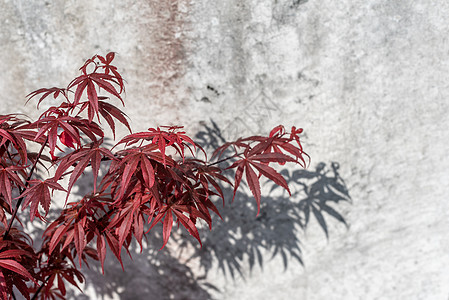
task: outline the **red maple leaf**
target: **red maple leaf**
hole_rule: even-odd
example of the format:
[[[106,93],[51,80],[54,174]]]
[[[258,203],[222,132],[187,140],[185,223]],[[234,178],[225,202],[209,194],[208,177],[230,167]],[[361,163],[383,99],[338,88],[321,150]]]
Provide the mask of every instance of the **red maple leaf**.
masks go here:
[[[12,192],[14,186],[19,186],[25,189],[25,186],[22,181],[22,179],[18,176],[18,172],[23,170],[25,167],[13,166],[9,166],[5,168],[0,164],[0,195],[3,195],[11,209],[12,207],[12,196],[11,192]]]
[[[67,172],[69,168],[73,167],[73,171],[71,173],[69,181],[67,196],[67,198],[73,186],[77,180],[83,173],[88,166],[92,167],[94,178],[94,194],[96,190],[98,174],[100,169],[100,165],[103,159],[116,160],[116,157],[107,149],[98,146],[101,144],[101,140],[96,143],[92,143],[91,147],[84,147],[77,150],[64,157],[59,161],[59,165],[56,171],[55,176],[58,180]]]
[[[163,160],[163,164],[166,165],[166,148],[171,146],[175,149],[180,156],[184,159],[185,155],[184,152],[185,146],[189,149],[193,156],[193,151],[191,147],[192,146],[195,148],[200,146],[196,145],[191,138],[186,135],[184,131],[178,131],[183,127],[175,126],[167,126],[169,127],[162,126],[163,128],[167,128],[167,130],[161,130],[160,126],[156,129],[150,127],[147,132],[140,132],[131,134],[123,138],[117,145],[123,143],[127,146],[129,146],[140,142],[140,145],[142,145],[144,141],[151,141],[152,144],[157,145],[159,150],[162,154]]]
[[[0,239],[0,299],[9,299],[8,296],[13,292],[13,285],[20,291],[25,298],[29,300],[29,289],[26,282],[30,280],[35,283],[37,283],[34,276],[32,275],[36,257],[32,248],[24,240],[24,236],[15,231],[11,231],[10,239],[6,240]]]
[[[30,216],[31,222],[35,216],[40,216],[38,209],[39,203],[45,211],[45,215],[48,213],[51,202],[50,190],[59,190],[67,192],[61,185],[56,182],[54,178],[50,178],[42,181],[36,179],[28,181],[30,186],[17,198],[23,198],[25,199],[22,205],[23,206],[22,211],[30,204]]]
[[[50,95],[53,94],[53,98],[56,99],[60,95],[62,95],[68,102],[67,90],[63,88],[51,87],[53,88],[44,88],[34,91],[26,96],[29,99],[25,102],[28,103],[31,99],[40,94],[43,94],[38,101],[37,106],[38,109],[40,104],[45,98],[46,98]]]
[[[68,90],[76,87],[73,103],[75,106],[79,104],[84,91],[86,91],[89,105],[88,114],[88,120],[91,122],[96,114],[98,118],[99,108],[97,88],[102,89],[116,97],[124,104],[123,100],[120,95],[123,89],[123,82],[121,77],[109,74],[109,72],[101,73],[97,72],[99,67],[95,61],[95,57],[85,62],[84,66],[79,69],[83,72],[83,74],[74,79],[68,86]],[[92,64],[94,65],[94,69],[92,73],[87,73],[87,67]],[[118,85],[120,89],[118,92],[114,85]],[[111,70],[111,68],[106,68],[106,70]]]
[[[104,134],[100,127],[94,122],[90,122],[80,117],[74,117],[67,115],[67,112],[61,112],[57,111],[56,113],[61,115],[47,115],[37,121],[34,125],[39,128],[34,140],[37,140],[45,136],[48,142],[50,150],[49,152],[54,160],[58,158],[54,154],[57,144],[58,139],[65,145],[69,147],[75,148],[74,144],[81,145],[81,140],[82,138],[80,132],[84,133],[92,142],[98,142],[97,136],[101,138],[105,135]],[[62,133],[58,135],[58,130],[62,130]]]

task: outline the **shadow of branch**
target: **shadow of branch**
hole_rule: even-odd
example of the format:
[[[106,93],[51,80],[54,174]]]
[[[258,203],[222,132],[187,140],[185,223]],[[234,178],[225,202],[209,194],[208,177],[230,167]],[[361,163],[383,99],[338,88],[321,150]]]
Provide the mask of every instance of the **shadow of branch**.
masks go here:
[[[329,167],[323,161],[316,165],[315,170],[293,170],[286,168],[280,171],[286,180],[291,190],[291,196],[278,185],[270,183],[265,184],[264,189],[271,187],[267,196],[262,199],[260,214],[256,218],[257,210],[253,197],[247,192],[237,191],[235,202],[220,209],[223,221],[214,215],[212,232],[202,231],[203,248],[197,248],[191,258],[199,259],[201,267],[207,272],[216,264],[224,274],[229,274],[233,279],[237,273],[243,278],[243,263],[247,261],[251,271],[256,264],[263,268],[265,253],[270,253],[272,258],[278,255],[282,257],[284,268],[288,267],[289,260],[294,259],[303,265],[300,237],[309,224],[312,215],[315,218],[328,239],[329,230],[326,218],[332,218],[348,227],[343,215],[335,208],[342,202],[351,203],[351,198],[345,182],[339,173],[340,165],[336,162],[332,162]],[[210,151],[221,145],[225,140],[217,124],[212,121],[210,126],[203,124],[204,130],[198,133],[196,138],[205,149]],[[232,188],[224,188],[225,199],[232,199],[233,192]],[[184,236],[180,242],[184,247],[191,242]]]
[[[132,260],[123,252],[125,273],[109,251],[105,264],[105,274],[101,276],[101,268],[98,262],[92,262],[89,269],[83,267],[83,272],[86,276],[86,288],[93,290],[104,299],[118,296],[122,299],[147,299],[149,294],[154,299],[192,299],[192,295],[197,299],[212,299],[211,291],[221,293],[209,280],[208,272],[216,268],[235,279],[237,275],[244,280],[248,265],[250,272],[256,265],[263,269],[266,259],[281,257],[285,270],[293,260],[303,265],[301,246],[301,237],[312,219],[316,219],[326,236],[329,237],[328,219],[332,218],[348,227],[344,217],[337,209],[341,202],[351,203],[348,189],[339,172],[340,165],[335,162],[328,164],[321,162],[312,170],[293,170],[285,168],[280,171],[290,185],[291,197],[285,190],[273,184],[265,183],[263,188],[268,196],[262,199],[260,214],[256,217],[257,211],[256,204],[247,187],[239,190],[233,203],[219,209],[224,221],[214,214],[212,233],[205,227],[200,233],[203,243],[202,249],[198,244],[186,231],[179,230],[172,237],[171,245],[176,247],[167,247],[159,251],[162,244],[161,226],[156,226],[147,236],[146,246],[141,254],[136,244],[129,249],[133,254]],[[212,120],[210,125],[204,125],[204,130],[198,133],[196,138],[205,149],[209,151],[218,147],[225,141],[218,126]],[[77,183],[79,190],[73,192],[81,197],[92,188],[91,172],[87,172]],[[226,199],[232,199],[233,191],[232,187],[222,187]],[[87,296],[77,295],[72,291],[68,291],[68,299],[87,299]],[[189,263],[197,260],[198,266]]]

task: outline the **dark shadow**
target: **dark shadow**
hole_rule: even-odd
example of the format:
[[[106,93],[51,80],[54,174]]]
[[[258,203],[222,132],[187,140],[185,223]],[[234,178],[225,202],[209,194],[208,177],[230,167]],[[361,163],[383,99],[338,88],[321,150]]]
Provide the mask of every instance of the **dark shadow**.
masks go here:
[[[312,169],[302,170],[284,168],[280,171],[288,182],[292,195],[275,185],[268,182],[262,185],[265,196],[262,200],[260,213],[258,217],[255,201],[245,186],[240,187],[234,202],[222,207],[221,200],[217,200],[217,206],[223,218],[214,215],[212,232],[204,225],[200,233],[203,244],[202,249],[195,239],[182,229],[173,234],[169,246],[159,251],[162,244],[161,226],[157,226],[150,232],[142,254],[138,245],[131,245],[132,261],[124,250],[122,256],[125,267],[125,273],[109,249],[105,263],[105,274],[101,275],[101,268],[98,262],[90,262],[90,269],[83,265],[82,271],[86,277],[86,289],[92,289],[103,299],[117,296],[121,299],[212,299],[213,295],[221,292],[209,282],[208,272],[217,268],[224,274],[233,278],[245,278],[256,265],[263,270],[264,264],[273,257],[282,258],[284,268],[288,268],[293,262],[303,264],[301,249],[301,236],[314,218],[329,238],[330,227],[340,224],[348,226],[344,218],[337,208],[343,202],[351,203],[351,199],[344,181],[339,174],[339,164],[335,162],[328,164],[321,162]],[[221,129],[211,120],[195,138],[209,153],[225,142]],[[80,197],[93,188],[91,171],[87,170],[77,183],[77,188],[73,190],[74,195]],[[78,295],[68,289],[67,299],[88,299],[87,295]],[[229,186],[223,188],[227,201],[232,198],[233,190]],[[334,219],[338,222],[329,223],[330,219]]]
[[[338,172],[339,164],[333,161],[329,167],[322,161],[312,170],[291,170],[286,168],[280,171],[288,182],[292,196],[280,187],[270,182],[264,185],[272,184],[271,190],[266,188],[268,195],[262,199],[260,214],[256,218],[257,210],[255,201],[248,191],[238,192],[235,201],[219,209],[224,221],[215,216],[212,231],[202,233],[203,247],[196,250],[192,257],[199,259],[201,267],[207,272],[216,264],[224,273],[228,273],[233,277],[237,273],[243,276],[242,263],[248,262],[251,270],[256,263],[262,268],[267,251],[273,257],[278,255],[282,257],[284,267],[288,268],[288,262],[292,259],[302,264],[300,237],[308,225],[312,215],[316,220],[323,230],[328,239],[329,231],[326,219],[330,217],[347,226],[345,219],[337,210],[336,206],[342,201],[352,203],[345,183]],[[210,151],[223,143],[224,139],[222,134],[216,123],[211,120],[209,126],[197,134],[196,139],[205,149]],[[232,199],[233,188],[224,189],[226,199]],[[187,238],[183,243],[189,243]]]
[[[292,8],[304,4],[308,2],[308,0],[292,0],[292,5],[291,3]]]
[[[257,263],[262,269],[267,252],[273,257],[279,255],[283,258],[284,268],[287,268],[289,259],[293,259],[302,264],[299,234],[299,223],[298,216],[294,213],[295,205],[286,198],[275,198],[263,197],[260,213],[256,218],[257,209],[254,199],[243,192],[237,192],[236,200],[232,204],[228,203],[225,207],[219,207],[223,221],[214,215],[212,231],[205,230],[201,233],[203,248],[196,247],[191,259],[199,259],[201,267],[206,273],[216,265],[224,274],[229,274],[233,279],[237,273],[244,278],[244,267],[248,264],[251,271]],[[232,199],[233,189],[225,189],[224,193],[228,199]],[[187,244],[191,241],[185,238],[181,245]]]
[[[334,207],[343,201],[352,203],[350,196],[345,183],[338,172],[340,165],[336,162],[332,162],[330,168],[325,165],[322,161],[316,166],[314,171],[304,170],[296,170],[292,172],[288,170],[282,170],[281,173],[288,182],[290,187],[295,187],[292,189],[292,200],[296,201],[300,199],[295,209],[301,218],[301,226],[304,230],[309,222],[311,213],[316,219],[323,230],[328,239],[328,227],[325,220],[324,215],[325,214],[348,226],[343,216]],[[279,188],[274,186],[273,189]]]
[[[99,262],[94,262],[90,264],[90,269],[83,267],[83,271],[86,277],[86,286],[93,288],[100,299],[105,299],[105,297],[119,297],[119,299],[166,299],[187,300],[192,299],[192,295],[195,295],[195,299],[204,300],[213,298],[207,291],[216,287],[206,282],[205,278],[199,278],[189,266],[181,262],[175,251],[167,247],[160,251],[159,250],[162,244],[161,226],[156,226],[148,236],[147,245],[140,254],[140,247],[134,243],[131,247],[132,259],[122,250],[122,257],[125,268],[124,272],[116,258],[109,251],[105,264],[105,272],[103,276]],[[78,296],[72,299],[82,299]]]
[[[272,20],[278,24],[278,25],[282,25],[291,24],[293,18],[299,13],[303,11],[302,6],[308,3],[310,0],[289,0],[285,1],[273,0],[272,6]]]

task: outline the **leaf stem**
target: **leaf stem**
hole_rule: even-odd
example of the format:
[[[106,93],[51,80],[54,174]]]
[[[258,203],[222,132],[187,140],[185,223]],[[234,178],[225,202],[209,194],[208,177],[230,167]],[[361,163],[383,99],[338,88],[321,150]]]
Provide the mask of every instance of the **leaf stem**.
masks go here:
[[[239,153],[237,153],[232,156],[219,160],[213,163],[210,163],[206,166],[209,167],[215,165],[216,165],[223,162],[231,159],[237,157],[238,157],[245,153],[243,152]]]

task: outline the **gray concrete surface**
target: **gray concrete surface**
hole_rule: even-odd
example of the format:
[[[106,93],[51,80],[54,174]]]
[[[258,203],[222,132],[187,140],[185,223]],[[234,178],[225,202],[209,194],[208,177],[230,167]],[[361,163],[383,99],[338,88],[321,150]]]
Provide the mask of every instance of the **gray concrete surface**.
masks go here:
[[[285,268],[282,255],[260,245],[263,267],[257,264],[250,271],[251,255],[242,256],[240,271],[233,277],[220,271],[220,257],[211,258],[209,271],[204,276],[200,257],[186,263],[176,244],[171,244],[170,252],[136,256],[124,275],[112,265],[103,282],[95,272],[89,273],[85,299],[149,299],[148,294],[158,299],[443,299],[449,298],[449,202],[447,198],[449,182],[449,116],[449,5],[448,1],[326,0],[249,0],[207,1],[203,0],[123,1],[61,0],[50,1],[0,0],[0,113],[22,112],[36,117],[31,104],[23,108],[24,95],[39,87],[65,86],[77,73],[77,68],[92,55],[116,51],[118,65],[127,81],[126,108],[134,129],[142,130],[154,125],[181,124],[194,134],[215,122],[225,138],[265,132],[279,123],[305,128],[304,146],[312,158],[311,170],[322,161],[328,169],[333,161],[339,163],[340,177],[345,180],[353,204],[339,203],[335,207],[345,218],[349,228],[327,216],[329,240],[314,219],[300,238],[304,266],[288,256]],[[237,244],[225,251],[242,255]],[[270,220],[282,227],[283,221],[272,216]]]

